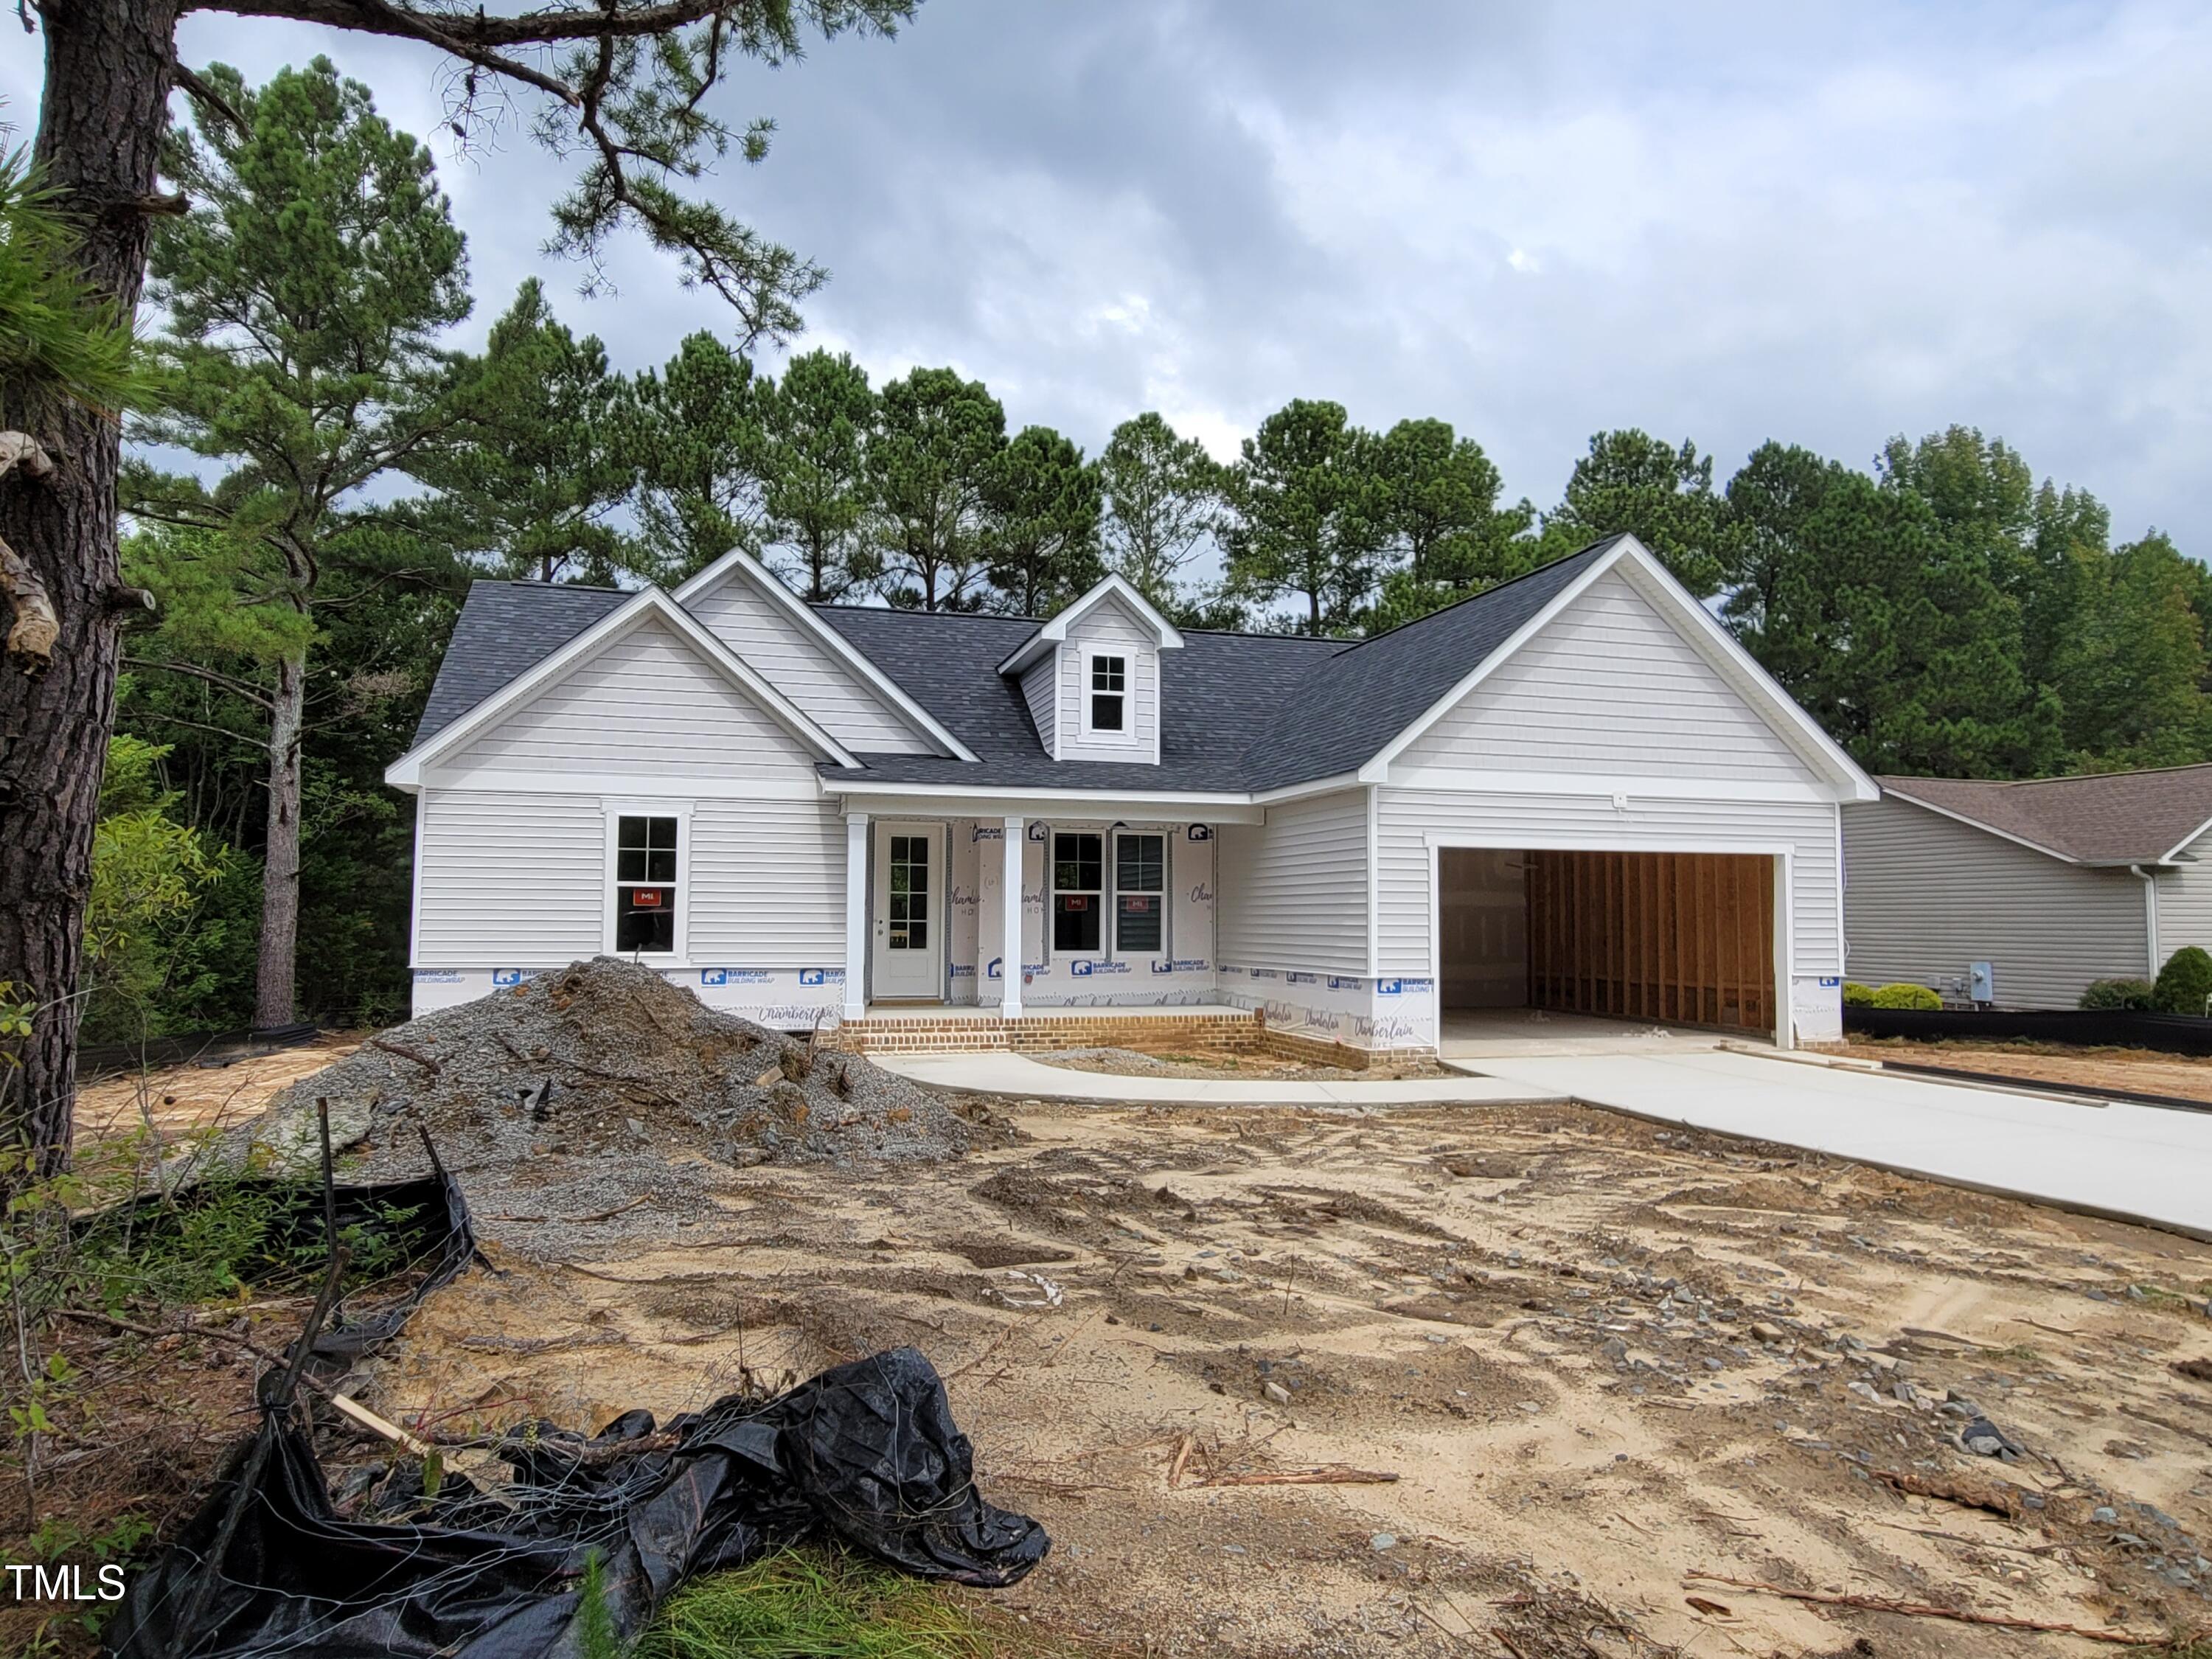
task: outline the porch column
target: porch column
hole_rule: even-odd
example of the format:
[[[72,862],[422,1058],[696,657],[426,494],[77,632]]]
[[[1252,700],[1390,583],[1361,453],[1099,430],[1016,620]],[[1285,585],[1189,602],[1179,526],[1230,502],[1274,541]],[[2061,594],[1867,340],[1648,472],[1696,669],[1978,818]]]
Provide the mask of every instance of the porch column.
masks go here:
[[[1023,929],[1023,878],[1024,819],[1010,816],[1003,820],[1001,899],[1002,921],[1002,1017],[1012,1020],[1022,1017]]]
[[[868,843],[869,817],[865,811],[848,812],[847,878],[843,1013],[846,1019],[859,1019],[865,1014],[865,994],[869,938]]]

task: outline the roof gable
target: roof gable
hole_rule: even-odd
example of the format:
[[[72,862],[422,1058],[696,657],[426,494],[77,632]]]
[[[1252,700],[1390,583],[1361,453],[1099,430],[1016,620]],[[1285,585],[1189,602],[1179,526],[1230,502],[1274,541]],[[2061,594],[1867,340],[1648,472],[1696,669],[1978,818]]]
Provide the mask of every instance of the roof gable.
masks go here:
[[[1101,606],[1111,605],[1124,612],[1138,628],[1151,636],[1158,649],[1177,649],[1184,644],[1182,634],[1139,591],[1118,574],[1109,574],[1091,589],[1042,624],[998,665],[1000,674],[1017,675],[1049,647],[1068,639],[1071,630]]]
[[[386,782],[404,790],[421,787],[425,767],[464,748],[544,690],[594,659],[604,650],[619,650],[633,630],[658,624],[706,668],[745,694],[760,709],[821,759],[845,766],[858,766],[858,758],[747,666],[659,588],[652,586],[620,597],[617,605],[403,755],[386,769]]]

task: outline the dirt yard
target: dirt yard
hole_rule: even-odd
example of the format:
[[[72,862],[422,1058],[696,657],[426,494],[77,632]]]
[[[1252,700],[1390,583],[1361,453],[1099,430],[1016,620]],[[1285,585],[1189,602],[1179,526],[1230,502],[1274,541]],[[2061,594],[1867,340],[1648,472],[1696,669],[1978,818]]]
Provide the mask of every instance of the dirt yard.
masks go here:
[[[2137,1048],[2075,1047],[2022,1042],[2000,1044],[1856,1039],[1837,1050],[1852,1057],[1888,1062],[1947,1067],[2015,1077],[2167,1095],[2179,1098],[2212,1102],[2212,1059],[2178,1055]]]
[[[362,1041],[359,1033],[324,1033],[307,1044],[217,1065],[186,1064],[161,1068],[143,1075],[114,1075],[80,1087],[76,1098],[77,1133],[86,1140],[109,1141],[132,1134],[149,1116],[164,1139],[242,1123],[258,1115],[274,1092],[354,1053]]]
[[[1693,1574],[2159,1636],[2212,1624],[2212,1246],[1573,1108],[1471,1111],[1023,1110],[993,1146],[936,1166],[707,1167],[710,1201],[647,1228],[648,1204],[566,1264],[528,1249],[531,1220],[483,1222],[500,1274],[473,1273],[434,1298],[375,1373],[370,1401],[392,1415],[456,1431],[541,1414],[590,1428],[639,1404],[670,1415],[759,1376],[771,1382],[884,1346],[918,1345],[942,1370],[991,1498],[1041,1516],[1058,1541],[1045,1567],[999,1601],[1045,1630],[1119,1652],[1348,1655],[2003,1654],[2113,1651],[2075,1638],[1794,1601]],[[1978,1413],[2020,1447],[2016,1462],[1970,1455],[1956,1437]],[[562,1152],[532,1160],[546,1206],[557,1204]]]

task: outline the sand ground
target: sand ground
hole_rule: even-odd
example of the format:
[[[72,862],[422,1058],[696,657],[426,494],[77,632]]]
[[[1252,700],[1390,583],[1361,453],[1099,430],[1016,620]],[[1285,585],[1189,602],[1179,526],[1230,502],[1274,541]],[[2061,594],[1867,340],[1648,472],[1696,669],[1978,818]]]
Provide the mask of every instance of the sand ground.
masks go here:
[[[373,1376],[371,1402],[398,1418],[460,1431],[539,1414],[589,1428],[640,1404],[664,1415],[890,1345],[920,1346],[943,1371],[988,1496],[1042,1517],[1057,1541],[1048,1564],[1000,1601],[1043,1628],[1119,1651],[1165,1654],[2003,1654],[2113,1651],[2076,1639],[1807,1604],[1692,1578],[1693,1572],[2151,1634],[2211,1625],[2212,1385],[2175,1367],[2212,1358],[2212,1246],[1579,1108],[1389,1110],[1060,1109],[1013,1113],[1006,1145],[927,1169],[705,1167],[714,1205],[563,1264],[526,1261],[519,1221],[483,1224],[497,1274],[474,1273],[432,1299]],[[1957,1395],[2023,1448],[2010,1465],[1962,1450]],[[533,1161],[552,1195],[560,1153]]]

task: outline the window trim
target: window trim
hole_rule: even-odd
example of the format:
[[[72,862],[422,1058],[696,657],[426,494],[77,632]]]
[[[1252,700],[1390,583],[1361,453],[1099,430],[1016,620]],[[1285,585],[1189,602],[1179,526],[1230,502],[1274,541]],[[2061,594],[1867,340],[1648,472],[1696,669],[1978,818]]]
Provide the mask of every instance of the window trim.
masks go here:
[[[1063,953],[1072,958],[1089,957],[1110,959],[1111,931],[1106,921],[1112,890],[1110,863],[1112,836],[1104,826],[1048,824],[1045,848],[1047,903],[1043,924],[1044,959],[1048,962],[1062,951],[1057,943],[1058,899],[1063,893],[1091,896],[1099,908],[1099,944],[1090,951],[1068,946]],[[1097,889],[1062,888],[1058,884],[1057,839],[1063,835],[1091,836],[1101,840],[1099,885]]]
[[[1173,958],[1170,897],[1174,890],[1172,861],[1174,838],[1166,827],[1127,826],[1110,831],[1107,875],[1110,884],[1110,912],[1112,918],[1112,957],[1123,960]],[[1124,951],[1120,937],[1121,921],[1118,847],[1124,838],[1154,836],[1161,841],[1160,886],[1155,890],[1131,889],[1132,893],[1150,891],[1159,902],[1159,945],[1151,951]]]
[[[658,969],[690,966],[689,931],[692,908],[691,855],[693,802],[690,800],[604,799],[603,919],[602,952],[628,961],[634,954],[639,962]],[[634,953],[617,950],[619,819],[630,816],[674,817],[677,826],[676,921],[671,952]]]
[[[1078,687],[1078,726],[1083,740],[1100,744],[1133,748],[1139,747],[1138,697],[1139,649],[1122,644],[1085,644],[1080,651],[1080,669]],[[1120,659],[1123,664],[1123,725],[1120,730],[1101,729],[1092,725],[1091,690],[1095,663],[1102,659]]]

